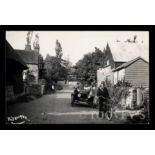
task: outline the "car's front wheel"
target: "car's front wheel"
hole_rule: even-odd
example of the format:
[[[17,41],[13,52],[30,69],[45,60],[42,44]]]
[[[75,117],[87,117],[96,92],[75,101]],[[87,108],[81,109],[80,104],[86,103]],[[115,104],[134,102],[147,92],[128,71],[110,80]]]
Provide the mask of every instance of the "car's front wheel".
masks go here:
[[[74,106],[75,104],[74,100],[74,96],[72,94],[71,97],[71,105]]]

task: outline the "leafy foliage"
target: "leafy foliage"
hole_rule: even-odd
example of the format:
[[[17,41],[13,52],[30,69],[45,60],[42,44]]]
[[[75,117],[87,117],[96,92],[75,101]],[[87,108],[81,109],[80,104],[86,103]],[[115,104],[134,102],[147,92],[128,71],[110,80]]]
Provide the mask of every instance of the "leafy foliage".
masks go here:
[[[63,60],[62,57],[63,54],[61,45],[59,41],[57,39],[56,42],[56,49],[55,47],[56,55],[54,56],[50,56],[48,53],[44,61],[44,70],[43,74],[44,74],[43,78],[46,79],[46,87],[49,91],[51,89],[51,85],[55,85],[57,90],[57,88],[60,89],[60,87],[56,87],[59,85],[57,84],[56,84],[58,80],[67,80],[68,74],[69,73],[71,64],[69,60]]]
[[[34,82],[35,81],[35,77],[32,72],[33,71],[28,70],[26,73],[25,83],[28,84],[30,84]]]
[[[91,82],[96,81],[97,77],[97,71],[99,67],[103,67],[104,58],[104,54],[99,48],[95,47],[95,51],[91,53],[85,54],[83,58],[84,59],[79,60],[76,65],[75,67],[76,69],[76,74],[78,79],[84,81]]]
[[[59,73],[61,65],[59,64],[56,57],[51,56],[47,55],[44,62],[45,73],[44,77],[45,76],[44,78],[50,80],[57,81],[59,77]]]
[[[44,62],[45,74],[45,78],[49,80],[51,80],[55,82],[59,81],[57,80],[63,80],[61,79],[66,80],[68,77],[68,75],[70,71],[70,62],[64,60],[58,61],[57,57],[47,55]]]
[[[62,52],[62,48],[60,43],[57,39],[56,41],[56,45],[55,49],[56,53],[56,57],[59,59],[61,59],[63,54]]]

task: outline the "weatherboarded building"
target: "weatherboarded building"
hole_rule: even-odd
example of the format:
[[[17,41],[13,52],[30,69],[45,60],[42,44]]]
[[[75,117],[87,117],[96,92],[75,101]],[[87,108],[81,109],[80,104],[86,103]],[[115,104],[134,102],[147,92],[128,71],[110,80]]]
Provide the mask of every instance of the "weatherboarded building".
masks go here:
[[[97,72],[97,79],[98,85],[99,85],[101,81],[109,81],[113,86],[119,80],[123,80],[126,76],[126,80],[129,81],[134,81],[129,78],[135,78],[135,79],[143,75],[144,74],[139,71],[145,70],[145,75],[147,75],[142,77],[145,79],[139,78],[139,84],[141,83],[145,85],[148,85],[149,73],[149,63],[147,62],[149,55],[149,51],[147,46],[143,43],[115,42],[110,42],[112,43],[107,43],[104,53],[105,57],[103,61],[104,61],[104,67],[99,69]],[[135,71],[139,70],[138,71],[138,72]],[[122,67],[125,66],[127,67]],[[120,70],[119,68],[120,66]]]
[[[134,86],[139,87],[149,87],[149,63],[147,61],[140,57],[137,57],[137,58],[130,61],[121,65],[115,69],[113,70],[114,74],[114,83],[115,85],[118,81],[122,81],[123,80],[130,83]]]

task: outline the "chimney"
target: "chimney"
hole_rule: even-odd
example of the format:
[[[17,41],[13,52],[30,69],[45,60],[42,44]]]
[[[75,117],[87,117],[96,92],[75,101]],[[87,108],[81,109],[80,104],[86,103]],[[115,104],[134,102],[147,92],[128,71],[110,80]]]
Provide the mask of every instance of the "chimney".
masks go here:
[[[35,36],[35,39],[33,43],[33,48],[35,52],[36,50],[39,54],[40,47],[39,42],[39,35],[37,33]]]
[[[31,41],[33,32],[32,31],[28,31],[27,34],[26,40],[25,51],[31,51],[32,50],[31,47]]]
[[[34,51],[38,52],[39,53],[40,48],[39,44],[34,47]]]
[[[31,46],[32,45],[27,45],[26,43],[25,47],[25,51],[32,51]]]

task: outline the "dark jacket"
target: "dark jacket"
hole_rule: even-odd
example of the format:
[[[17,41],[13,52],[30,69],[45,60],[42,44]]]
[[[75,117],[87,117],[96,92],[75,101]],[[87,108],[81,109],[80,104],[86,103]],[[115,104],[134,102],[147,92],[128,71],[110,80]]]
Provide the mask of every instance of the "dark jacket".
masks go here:
[[[98,88],[97,92],[97,96],[102,96],[102,97],[110,99],[108,98],[110,98],[109,95],[108,91],[106,87],[105,86],[102,90],[102,88]]]

